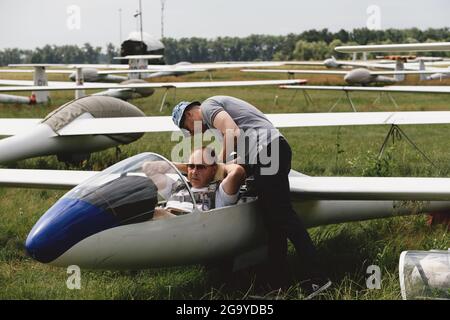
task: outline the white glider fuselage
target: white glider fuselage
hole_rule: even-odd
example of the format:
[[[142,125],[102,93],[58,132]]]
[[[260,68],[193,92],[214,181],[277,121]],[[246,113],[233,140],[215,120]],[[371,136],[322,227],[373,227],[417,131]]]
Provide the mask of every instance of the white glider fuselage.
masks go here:
[[[133,99],[142,98],[147,97],[153,95],[155,90],[151,88],[132,88],[128,89],[124,88],[122,89],[110,89],[92,94],[94,96],[107,96],[120,99],[125,101]],[[139,79],[131,79],[120,82],[120,84],[145,84],[146,81]]]
[[[79,120],[105,117],[106,116],[114,117],[126,115],[130,115],[133,117],[142,117],[146,115],[136,107],[124,101],[110,97],[104,96],[87,96],[80,99],[73,100],[62,106],[49,115],[41,122],[23,132],[0,140],[0,163],[8,163],[16,161],[40,156],[57,155],[60,160],[70,162],[80,162],[76,159],[87,159],[90,153],[129,143],[136,140],[142,136],[142,133],[121,135],[82,135],[64,136],[59,133],[62,129],[68,128]]]
[[[426,77],[426,80],[441,80],[450,78],[450,69],[449,72],[446,73],[442,72],[438,72],[434,74],[430,74],[432,75]]]
[[[12,95],[4,94],[0,94],[0,103],[5,104],[33,104],[37,103],[35,96],[32,95],[31,97],[21,96]]]
[[[392,84],[397,82],[397,80],[393,78],[380,75],[372,74],[368,69],[362,68],[358,68],[350,71],[344,76],[344,79],[348,84],[367,85],[373,83],[383,83]]]
[[[156,178],[142,171],[148,161],[168,161],[157,155],[145,152],[125,160],[97,174],[73,189],[62,198],[40,218],[28,236],[26,246],[28,253],[36,260],[58,266],[78,265],[82,268],[115,269],[127,269],[134,270],[153,267],[165,267],[190,264],[200,264],[222,260],[226,258],[234,259],[234,267],[239,268],[255,263],[265,258],[266,234],[262,215],[253,192],[242,192],[238,204],[206,211],[199,210],[194,198],[186,200],[195,210],[180,215],[155,218],[153,209],[168,200],[160,193],[167,188],[159,186]],[[401,202],[385,199],[423,199],[429,196],[419,197],[410,193],[403,194],[403,189],[399,187],[399,193],[382,194],[379,199],[368,195],[364,201],[367,190],[352,200],[329,200],[325,197],[310,197],[299,189],[316,179],[293,173],[290,177],[291,191],[294,207],[307,226],[311,227],[328,224],[450,209],[450,201],[428,201],[418,206],[406,205]],[[166,173],[171,180],[178,178],[177,190],[187,184],[175,167],[172,171]],[[438,199],[449,198],[445,181],[439,189],[445,192]],[[328,180],[324,184],[319,182],[320,186],[337,190]],[[158,164],[156,168],[165,167]],[[354,184],[353,180],[346,183]],[[345,186],[341,191],[346,192]]]
[[[98,135],[92,136],[88,135],[82,136],[59,136],[46,123],[42,123],[25,133],[17,135],[0,140],[0,163],[8,163],[24,159],[42,156],[56,155],[62,159],[67,155],[88,155],[91,153],[120,145],[121,143],[104,135]]]
[[[128,79],[127,77],[108,74],[99,74],[98,70],[94,68],[82,68],[82,72],[83,80],[86,82],[97,82],[116,83],[120,83]],[[77,78],[76,71],[69,75],[69,79],[72,81],[76,81]]]
[[[74,264],[84,268],[122,270],[127,269],[131,270],[158,267],[167,267],[192,264],[200,264],[217,261],[226,258],[234,258],[235,269],[255,263],[265,258],[266,233],[261,213],[258,209],[257,200],[208,211],[197,211],[183,216],[117,227],[97,233],[79,242],[55,260],[50,262],[51,265],[66,267]],[[450,209],[450,202],[430,202],[418,212],[405,208],[399,211],[397,201],[385,201],[315,200],[306,201],[296,200],[294,204],[295,209],[308,227],[329,224],[409,214]]]

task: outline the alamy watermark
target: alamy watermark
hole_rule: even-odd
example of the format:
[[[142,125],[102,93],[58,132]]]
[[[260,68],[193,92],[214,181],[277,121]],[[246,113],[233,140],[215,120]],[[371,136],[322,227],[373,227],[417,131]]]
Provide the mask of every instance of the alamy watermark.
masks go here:
[[[66,281],[66,285],[69,290],[73,290],[75,289],[80,290],[81,288],[81,271],[79,266],[75,265],[72,265],[67,267],[67,274],[69,274],[69,276]]]
[[[366,23],[366,27],[370,30],[380,30],[381,28],[381,10],[379,6],[377,5],[371,4],[373,5],[368,6],[366,10],[366,12],[368,16]]]
[[[369,289],[381,289],[381,270],[379,266],[375,265],[371,265],[367,267],[366,272],[369,276],[366,280],[366,287]]]
[[[80,30],[81,28],[81,9],[79,6],[75,5],[71,5],[67,7],[66,12],[67,14],[66,25],[69,30]]]

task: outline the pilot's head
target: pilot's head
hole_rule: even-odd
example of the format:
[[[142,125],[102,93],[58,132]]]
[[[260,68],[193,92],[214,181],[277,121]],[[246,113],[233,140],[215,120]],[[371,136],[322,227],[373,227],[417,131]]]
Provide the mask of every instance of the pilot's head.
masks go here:
[[[189,159],[189,162],[187,166],[188,179],[193,187],[197,188],[201,188],[205,187],[214,180],[215,175],[217,170],[217,165],[216,160],[215,153],[213,149],[207,147],[199,148],[194,150]]]
[[[201,103],[197,101],[192,102],[182,101],[173,108],[172,114],[172,118],[174,123],[181,129],[185,129],[189,131],[192,136],[196,127],[201,128],[202,132],[205,132],[207,128],[203,122],[203,118],[202,113],[200,107]]]

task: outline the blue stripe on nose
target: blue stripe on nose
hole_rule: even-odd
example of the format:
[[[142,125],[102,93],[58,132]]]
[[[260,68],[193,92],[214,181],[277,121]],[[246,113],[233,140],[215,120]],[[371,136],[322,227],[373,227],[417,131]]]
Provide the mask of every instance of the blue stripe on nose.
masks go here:
[[[98,232],[117,226],[118,222],[114,215],[106,212],[102,209],[87,202],[78,199],[62,198],[42,216],[33,228],[27,238],[26,243],[26,249],[31,257],[41,262],[46,263],[53,261],[74,245],[84,239]]]

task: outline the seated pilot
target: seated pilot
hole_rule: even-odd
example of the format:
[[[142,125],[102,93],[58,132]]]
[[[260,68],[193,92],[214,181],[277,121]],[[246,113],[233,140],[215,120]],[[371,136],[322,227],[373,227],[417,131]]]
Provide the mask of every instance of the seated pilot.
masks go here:
[[[214,151],[210,148],[204,147],[193,151],[187,164],[179,163],[173,163],[182,173],[187,173],[187,179],[191,186],[191,190],[195,199],[197,208],[204,211],[237,203],[240,186],[245,182],[245,171],[242,166],[235,164],[217,164]],[[192,212],[193,208],[189,191],[182,185],[177,186],[175,182],[161,172],[167,172],[167,168],[161,168],[168,163],[155,164],[154,162],[148,162],[143,165],[143,171],[158,187],[159,192],[168,200],[164,208],[156,208],[153,219],[158,219],[175,216],[175,215]]]

